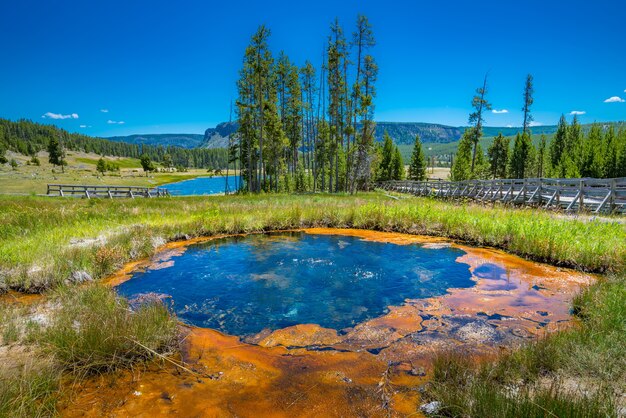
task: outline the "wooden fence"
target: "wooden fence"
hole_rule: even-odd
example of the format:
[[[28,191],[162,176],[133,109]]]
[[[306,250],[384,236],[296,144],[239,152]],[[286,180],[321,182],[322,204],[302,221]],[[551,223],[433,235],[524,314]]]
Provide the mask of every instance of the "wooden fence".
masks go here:
[[[530,205],[548,208],[561,208],[568,212],[590,211],[597,213],[626,213],[626,178],[600,179],[589,178],[577,179],[559,179],[529,178],[527,179],[509,179],[453,181],[432,180],[428,181],[392,181],[382,182],[377,185],[386,190],[408,193],[420,196],[428,196],[452,199],[471,199],[482,202],[499,202],[524,205]]]
[[[92,198],[111,198],[162,197],[169,196],[169,190],[156,187],[155,188],[132,186],[113,186],[73,185],[47,184],[47,195],[54,196],[62,196]]]

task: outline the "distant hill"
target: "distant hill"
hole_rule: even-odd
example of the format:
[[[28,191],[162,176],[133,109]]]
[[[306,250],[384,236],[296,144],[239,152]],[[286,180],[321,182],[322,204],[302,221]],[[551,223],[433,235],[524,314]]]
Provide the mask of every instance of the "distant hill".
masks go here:
[[[433,123],[411,122],[377,122],[375,134],[377,141],[382,142],[385,131],[389,134],[395,143],[401,146],[404,152],[409,152],[403,148],[414,145],[415,134],[419,134],[423,143],[428,145],[426,149],[427,155],[441,155],[454,153],[466,126],[457,127]],[[229,136],[236,132],[238,128],[237,122],[224,122],[219,124],[214,128],[208,128],[203,135],[199,134],[164,134],[123,136],[108,138],[110,140],[134,144],[169,145],[187,148],[199,148],[214,149],[227,147]],[[490,143],[492,138],[501,133],[505,136],[511,137],[522,131],[522,127],[494,127],[488,126],[483,128],[483,139],[484,143]],[[533,126],[531,130],[536,141],[543,134],[547,135],[549,140],[557,129],[557,125]],[[609,122],[604,125],[612,124],[619,127],[623,122]],[[588,130],[592,124],[582,125],[583,131]]]
[[[190,149],[200,147],[204,139],[204,135],[200,134],[136,134],[136,135],[108,137],[107,139],[111,141],[135,144],[156,145],[154,146],[160,145],[165,147],[169,146],[173,146]]]
[[[467,127],[456,127],[433,123],[413,122],[377,122],[375,134],[377,141],[382,142],[385,131],[389,134],[396,144],[405,145],[411,145],[415,142],[415,135],[419,133],[422,143],[443,144],[452,143],[458,141]],[[218,125],[214,128],[207,129],[204,136],[204,140],[201,147],[210,148],[222,148],[227,146],[228,142],[228,136],[236,131],[238,126],[236,122],[225,122]],[[489,137],[495,136],[500,132],[506,136],[514,135],[518,132],[522,132],[520,127],[484,127],[484,136]],[[533,133],[540,134],[553,134],[556,130],[556,126],[542,126],[533,128]]]

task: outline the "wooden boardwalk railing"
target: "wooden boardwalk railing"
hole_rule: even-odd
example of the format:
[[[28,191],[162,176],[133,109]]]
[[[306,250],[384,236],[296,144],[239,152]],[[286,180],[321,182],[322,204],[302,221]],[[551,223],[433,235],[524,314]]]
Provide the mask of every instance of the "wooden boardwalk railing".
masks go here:
[[[470,180],[457,182],[437,180],[423,181],[392,181],[382,182],[377,185],[386,190],[408,193],[420,196],[428,196],[452,199],[471,199],[483,202],[498,202],[545,207],[559,207],[568,212],[579,211],[591,211],[597,213],[626,213],[626,178],[600,179],[589,178],[577,179],[561,179],[530,178],[522,179]]]
[[[156,188],[132,186],[117,186],[85,185],[73,185],[47,184],[47,195],[56,196],[82,197],[89,198],[111,198],[163,197],[171,195],[167,189],[155,187]]]

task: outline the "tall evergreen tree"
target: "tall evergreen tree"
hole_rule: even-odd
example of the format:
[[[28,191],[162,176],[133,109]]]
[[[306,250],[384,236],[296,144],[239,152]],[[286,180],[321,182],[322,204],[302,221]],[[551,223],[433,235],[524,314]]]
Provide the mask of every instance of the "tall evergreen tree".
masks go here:
[[[419,135],[416,135],[415,141],[412,153],[408,174],[408,179],[417,181],[421,181],[426,180],[426,167],[427,165]]]
[[[356,144],[356,153],[355,168],[352,180],[351,191],[353,194],[356,188],[368,190],[372,174],[371,159],[371,152],[374,141],[375,128],[375,124],[373,120],[374,106],[373,100],[376,95],[375,84],[377,80],[378,71],[378,67],[372,55],[366,55],[364,59],[361,87],[359,98],[358,112],[361,119],[361,131]]]
[[[357,169],[356,165],[356,161],[359,157],[359,151],[362,147],[357,146],[357,120],[363,113],[361,96],[362,94],[362,79],[364,64],[364,58],[369,50],[375,46],[375,39],[373,33],[372,27],[367,17],[359,14],[357,17],[356,29],[352,36],[351,46],[356,49],[356,71],[355,80],[352,87],[352,93],[350,99],[350,115],[352,118],[352,125],[349,130],[351,134],[351,145],[348,146],[348,155],[347,162],[352,192],[354,187]]]
[[[479,141],[482,136],[482,128],[484,121],[483,113],[491,109],[491,104],[486,100],[487,88],[487,80],[488,74],[486,74],[482,86],[476,90],[476,94],[472,100],[472,106],[474,110],[469,117],[469,124],[474,125],[474,129],[471,130],[473,147],[471,166],[471,172],[474,172]]]
[[[144,171],[146,174],[148,177],[148,173],[155,170],[155,167],[149,156],[146,154],[142,154],[140,157],[140,162]]]
[[[544,177],[547,171],[547,167],[549,160],[548,155],[547,142],[547,138],[545,134],[541,134],[539,142],[537,149],[536,160],[535,167],[536,165],[536,177],[540,178]]]
[[[531,112],[531,107],[534,101],[533,96],[534,92],[533,81],[533,76],[529,73],[526,78],[523,97],[524,104],[522,109],[524,117],[523,120],[523,133],[528,133],[531,123],[533,119]]]
[[[611,124],[604,136],[605,140],[604,156],[603,161],[604,163],[603,176],[609,178],[614,178],[619,176],[618,170],[617,170],[619,158],[619,151],[620,153],[618,138],[616,137],[614,128]]]
[[[561,115],[556,132],[550,146],[550,159],[552,170],[552,176],[565,177],[564,167],[564,157],[567,149],[568,125],[564,115]]]
[[[453,162],[451,169],[451,180],[456,181],[468,180],[472,178],[472,160],[473,138],[475,134],[471,132],[473,128],[465,131],[459,143]]]
[[[512,153],[510,161],[510,177],[520,179],[528,177],[529,169],[532,165],[532,143],[528,131],[521,134],[517,134],[515,139]]]
[[[604,173],[604,159],[605,149],[604,136],[602,132],[602,128],[599,124],[594,123],[589,132],[583,141],[581,166],[580,171],[581,176],[586,177],[601,178]]]
[[[495,137],[493,142],[488,149],[488,156],[490,167],[490,173],[493,178],[506,178],[509,159],[509,139],[505,137],[500,133]]]
[[[622,127],[619,131],[618,135],[619,149],[620,149],[619,156],[617,160],[617,164],[616,171],[617,177],[626,177],[626,129]]]
[[[405,169],[402,157],[399,148],[395,145],[391,162],[391,179],[396,180],[403,180],[405,176]]]
[[[575,115],[572,122],[568,128],[566,146],[564,153],[563,169],[564,177],[571,178],[577,178],[581,176],[581,169],[583,166],[583,141],[582,130],[576,115]]]
[[[381,160],[378,169],[379,174],[377,180],[381,181],[393,180],[393,169],[392,162],[394,155],[394,145],[391,138],[385,130],[384,135],[384,139],[381,156]]]
[[[54,166],[61,166],[63,173],[65,164],[66,166],[65,155],[65,151],[63,146],[57,137],[53,136],[50,140],[49,144],[47,149],[49,154],[49,162]]]

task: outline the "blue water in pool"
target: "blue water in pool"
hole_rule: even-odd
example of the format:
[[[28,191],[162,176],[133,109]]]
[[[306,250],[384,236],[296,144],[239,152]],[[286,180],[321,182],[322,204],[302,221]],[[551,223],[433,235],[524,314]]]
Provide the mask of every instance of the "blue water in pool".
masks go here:
[[[456,258],[464,254],[462,250],[454,248],[425,248],[420,245],[400,245],[367,241],[354,237],[335,235],[318,235],[296,232],[228,238],[190,246],[183,254],[172,257],[174,266],[135,273],[131,279],[116,288],[121,295],[132,298],[142,293],[153,292],[172,295],[174,312],[184,321],[197,326],[213,328],[229,334],[243,336],[255,334],[266,328],[274,330],[301,323],[311,323],[340,330],[386,313],[388,306],[402,305],[406,298],[423,298],[445,294],[449,287],[461,288],[474,286],[468,264],[456,262]]]
[[[199,177],[174,183],[167,184],[160,187],[167,189],[171,195],[176,196],[205,195],[224,193],[225,189],[225,180],[226,176],[216,176],[214,177]],[[228,176],[229,188],[231,192],[235,192],[235,182],[236,176]],[[238,177],[236,182],[239,182]]]

